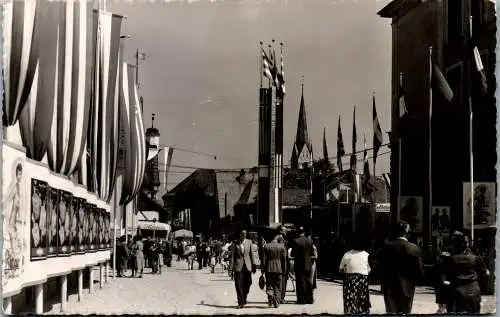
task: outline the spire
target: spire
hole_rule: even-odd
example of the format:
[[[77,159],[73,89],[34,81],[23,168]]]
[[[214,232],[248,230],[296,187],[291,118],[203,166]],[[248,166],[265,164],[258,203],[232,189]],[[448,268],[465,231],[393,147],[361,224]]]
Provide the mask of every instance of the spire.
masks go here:
[[[302,75],[301,92],[301,97],[299,113],[297,131],[295,141],[294,149],[296,152],[296,162],[293,161],[294,157],[292,154],[292,166],[300,166],[304,163],[310,163],[311,159],[312,151],[312,146],[309,137],[307,127],[307,122],[303,90],[304,86],[303,79]]]
[[[327,147],[326,134],[326,127],[324,127],[323,144],[323,149],[324,165],[325,169],[328,169],[330,167],[328,151]]]

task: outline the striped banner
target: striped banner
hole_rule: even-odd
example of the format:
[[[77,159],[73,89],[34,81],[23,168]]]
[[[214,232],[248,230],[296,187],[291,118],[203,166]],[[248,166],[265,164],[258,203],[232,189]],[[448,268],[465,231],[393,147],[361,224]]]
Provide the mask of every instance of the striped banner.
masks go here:
[[[99,11],[94,18],[98,19],[96,58],[96,66],[93,87],[95,93],[91,108],[88,138],[89,161],[87,170],[89,190],[96,192],[100,198],[109,201],[116,176],[119,140],[118,117],[118,97],[115,93],[117,86],[120,34],[122,17],[108,12]]]
[[[61,13],[62,3],[45,0],[41,0],[39,3],[36,22],[36,29],[38,33],[39,41],[43,43],[43,49],[39,50],[32,87],[26,105],[19,116],[19,120],[20,132],[23,144],[26,149],[28,157],[37,161],[41,161],[47,152],[47,146],[49,142],[52,122],[58,87],[57,80],[58,65],[59,25],[61,18]],[[20,1],[14,1],[17,5]],[[6,86],[6,94],[9,89]],[[4,54],[4,57],[9,54]]]
[[[3,8],[3,64],[4,86],[3,121],[4,126],[11,126],[16,123],[28,99],[35,76],[38,59],[40,35],[37,25],[40,13],[39,1],[35,0],[26,0],[22,1],[8,0],[2,4]]]
[[[48,147],[48,157],[49,167],[55,172],[67,175],[73,174],[83,151],[87,135],[89,116],[93,65],[94,43],[93,38],[97,32],[93,25],[92,8],[86,0],[70,0],[62,3],[63,11],[62,22],[59,27],[59,37],[58,68],[58,89],[57,101],[54,112],[50,141]]]
[[[120,78],[120,103],[120,125],[126,135],[126,148],[124,164],[124,176],[122,192],[120,199],[120,205],[125,205],[132,201],[140,188],[144,176],[146,161],[146,142],[142,117],[136,83],[134,76],[135,71],[134,66],[123,63]]]

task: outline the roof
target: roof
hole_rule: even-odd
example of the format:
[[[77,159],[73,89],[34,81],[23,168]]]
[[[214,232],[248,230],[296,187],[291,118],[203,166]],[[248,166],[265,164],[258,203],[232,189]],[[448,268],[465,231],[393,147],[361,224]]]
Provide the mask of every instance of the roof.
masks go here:
[[[423,0],[393,0],[378,12],[378,16],[385,18],[395,18],[401,16],[407,12],[420,4]]]

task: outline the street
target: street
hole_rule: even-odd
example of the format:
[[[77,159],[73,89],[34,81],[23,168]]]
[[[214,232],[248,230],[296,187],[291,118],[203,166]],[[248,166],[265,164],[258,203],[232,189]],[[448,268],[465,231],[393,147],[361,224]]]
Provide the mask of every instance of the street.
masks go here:
[[[150,274],[150,269],[146,269],[143,278],[120,278],[112,279],[100,289],[96,284],[94,294],[90,294],[85,290],[83,300],[79,303],[74,295],[69,297],[67,311],[61,313],[59,304],[55,304],[46,314],[185,314],[298,314],[306,313],[311,314],[327,313],[332,314],[343,314],[342,285],[338,282],[318,280],[318,287],[315,291],[315,303],[311,305],[296,305],[291,283],[289,281],[286,303],[278,308],[268,308],[265,292],[258,287],[259,272],[253,275],[253,283],[248,298],[248,305],[241,309],[236,309],[237,302],[233,283],[226,272],[222,272],[221,268],[217,266],[215,274],[210,274],[209,269],[188,271],[186,261],[177,262],[173,260],[171,268],[163,267],[163,273],[159,275]],[[421,287],[417,289],[412,312],[420,314],[431,314],[437,311],[433,289]],[[371,314],[385,314],[383,298],[378,292],[379,286],[371,286]],[[495,305],[495,296],[484,296],[481,313],[493,313]]]

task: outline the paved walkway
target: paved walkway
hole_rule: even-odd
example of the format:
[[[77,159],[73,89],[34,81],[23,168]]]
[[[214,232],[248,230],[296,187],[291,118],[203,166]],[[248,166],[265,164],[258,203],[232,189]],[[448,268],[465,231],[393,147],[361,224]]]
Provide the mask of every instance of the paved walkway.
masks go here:
[[[286,299],[287,303],[276,309],[267,307],[265,292],[258,287],[258,274],[253,275],[253,282],[248,299],[248,305],[242,309],[236,309],[236,296],[233,283],[225,272],[218,268],[215,274],[210,274],[208,269],[188,271],[186,262],[173,262],[173,267],[165,269],[161,275],[152,275],[149,268],[143,278],[122,278],[111,280],[100,289],[96,287],[96,293],[92,295],[85,291],[83,301],[78,302],[74,296],[70,297],[66,314],[214,314],[297,314],[305,313],[314,314],[326,313],[333,314],[343,314],[342,286],[339,282],[318,281],[318,288],[315,292],[315,305],[295,305],[295,293],[288,291]],[[437,308],[433,291],[427,288],[419,288],[415,297],[414,306],[414,313],[423,314],[431,314],[436,312]],[[382,296],[377,292],[371,292],[372,314],[385,314]],[[483,312],[490,313],[494,312],[495,300],[493,296],[484,297]],[[60,307],[57,303],[47,314],[60,314]],[[289,285],[290,291],[293,286]]]

